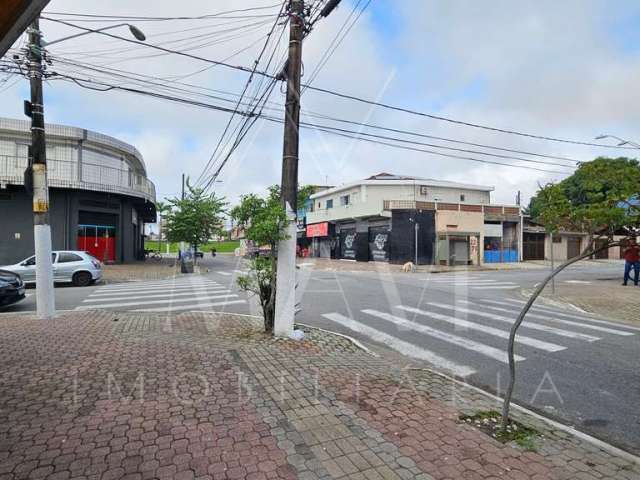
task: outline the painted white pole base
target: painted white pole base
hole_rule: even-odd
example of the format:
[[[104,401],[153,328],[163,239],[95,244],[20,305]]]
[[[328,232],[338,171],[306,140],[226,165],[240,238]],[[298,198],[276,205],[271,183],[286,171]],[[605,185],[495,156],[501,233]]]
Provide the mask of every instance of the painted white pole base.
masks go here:
[[[296,262],[296,235],[297,231],[295,219],[290,221],[287,230],[288,239],[280,241],[278,245],[277,273],[276,282],[276,298],[274,328],[274,335],[277,337],[283,337],[288,338],[293,332],[295,309]]]
[[[53,268],[51,260],[52,252],[51,230],[49,225],[34,225],[34,238],[36,262],[36,299],[37,315],[39,319],[52,319],[55,315],[55,299],[53,275]]]

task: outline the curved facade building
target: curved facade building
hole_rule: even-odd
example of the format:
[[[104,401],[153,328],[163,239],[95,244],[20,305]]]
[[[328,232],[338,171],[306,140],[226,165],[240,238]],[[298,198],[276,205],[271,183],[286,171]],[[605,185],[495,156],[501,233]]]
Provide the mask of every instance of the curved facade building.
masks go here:
[[[156,222],[155,187],[147,177],[146,167],[140,152],[132,146],[115,138],[85,129],[53,124],[46,124],[46,144],[53,250],[84,250],[107,262],[122,262],[140,258],[143,254],[144,224]],[[29,121],[0,118],[0,227],[0,264],[13,263],[34,254],[31,196],[24,187],[24,171],[28,164],[28,151],[31,139]]]

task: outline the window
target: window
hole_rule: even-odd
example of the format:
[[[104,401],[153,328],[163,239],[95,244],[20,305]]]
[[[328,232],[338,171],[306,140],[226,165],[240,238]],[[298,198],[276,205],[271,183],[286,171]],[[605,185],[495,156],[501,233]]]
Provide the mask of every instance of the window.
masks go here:
[[[427,186],[422,185],[421,187],[420,185],[420,195],[426,195],[428,194],[428,190]]]
[[[460,202],[464,202],[465,200],[465,196],[464,194],[460,194]]]
[[[562,237],[558,235],[554,235],[553,238],[553,243],[562,243]]]
[[[82,261],[83,259],[79,255],[69,252],[61,252],[59,255],[58,259],[58,263],[67,263],[71,262]]]
[[[345,206],[350,204],[350,195],[345,195],[340,197],[340,202],[341,206]]]
[[[333,199],[328,199],[330,200],[326,200],[326,209],[329,209],[333,208]]]
[[[25,260],[22,264],[25,266],[32,266],[36,264],[36,259],[35,255]],[[56,257],[56,253],[52,253],[52,263],[55,263]]]

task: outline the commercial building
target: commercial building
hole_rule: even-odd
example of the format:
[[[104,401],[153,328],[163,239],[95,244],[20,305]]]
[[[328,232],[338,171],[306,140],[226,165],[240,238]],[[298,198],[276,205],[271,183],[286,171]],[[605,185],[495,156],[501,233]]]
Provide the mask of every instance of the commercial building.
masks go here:
[[[134,147],[115,138],[85,129],[53,124],[46,124],[46,147],[50,204],[50,217],[53,250],[84,250],[106,262],[121,262],[142,258],[144,249],[144,224],[156,222],[155,187],[148,177],[143,157]],[[13,263],[34,254],[32,200],[25,186],[24,173],[28,165],[30,138],[30,122],[0,117],[0,232],[0,264]]]
[[[516,262],[520,260],[521,228],[520,208],[516,205],[495,205],[490,203],[492,187],[381,173],[360,181],[344,184],[311,195],[311,210],[306,213],[306,236],[311,256],[337,258],[361,261],[379,261],[395,263],[413,262],[420,264],[454,265],[469,264],[476,265],[489,262]]]

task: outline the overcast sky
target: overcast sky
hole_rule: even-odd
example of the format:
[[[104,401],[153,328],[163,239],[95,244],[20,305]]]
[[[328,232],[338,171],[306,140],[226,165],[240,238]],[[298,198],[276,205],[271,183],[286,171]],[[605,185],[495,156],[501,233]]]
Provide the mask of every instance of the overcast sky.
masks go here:
[[[636,1],[546,0],[535,1],[373,0],[319,74],[312,85],[429,113],[510,130],[590,142],[600,132],[640,141],[640,107],[640,3]],[[45,84],[46,121],[78,126],[109,134],[135,145],[142,152],[160,198],[179,193],[181,172],[198,178],[224,128],[230,114],[114,91],[97,93],[59,80]],[[519,189],[527,199],[540,183],[561,179],[563,175],[479,163],[402,150],[305,130],[300,137],[300,183],[337,184],[385,172],[496,186],[493,201],[512,204]],[[370,106],[307,90],[302,99],[304,111],[472,142],[587,160],[599,155],[631,154],[635,152],[548,142],[472,128]],[[259,121],[222,171],[216,190],[233,201],[242,193],[263,191],[267,185],[279,183],[282,151],[282,125]],[[94,34],[49,47],[52,53],[66,58],[159,77],[171,77],[195,72],[210,65],[170,54],[122,61],[125,56],[147,56],[159,53]],[[231,9],[275,5],[278,0],[197,0],[138,2],[119,0],[52,0],[45,11],[148,16],[204,15]],[[329,18],[320,21],[304,44],[304,81],[309,81],[315,66],[351,13],[358,0],[345,0]],[[253,30],[239,30],[237,39],[190,51],[207,58],[222,59],[253,42],[253,46],[230,60],[234,65],[252,66],[271,24],[264,22]],[[220,30],[219,20],[137,22],[152,44]],[[248,76],[219,66],[180,80],[203,87],[240,93]],[[0,115],[22,118],[22,101],[28,94],[26,79],[0,85]],[[42,19],[41,26],[49,41],[78,31]],[[276,87],[270,101],[282,106],[285,95]],[[70,69],[54,61],[51,71]],[[133,48],[129,53],[104,50]],[[256,13],[276,13],[278,7]],[[99,23],[84,24],[95,28],[106,24]],[[127,29],[112,32],[127,36]],[[303,121],[318,121],[303,114]],[[523,163],[493,158],[504,163]],[[189,28],[189,32],[166,33]],[[185,46],[180,42],[166,46]]]

